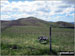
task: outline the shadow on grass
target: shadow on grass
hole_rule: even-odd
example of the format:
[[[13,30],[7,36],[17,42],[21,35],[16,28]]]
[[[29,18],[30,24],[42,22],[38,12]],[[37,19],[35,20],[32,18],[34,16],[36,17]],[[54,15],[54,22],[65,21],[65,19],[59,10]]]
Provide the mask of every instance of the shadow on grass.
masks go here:
[[[40,48],[40,54],[45,55],[45,54],[50,55],[57,55],[57,52],[53,50],[50,51],[49,49],[45,49],[41,50]]]
[[[20,46],[15,44],[11,45],[7,44],[9,45],[2,44],[1,46],[3,47],[1,49],[3,50],[1,54],[3,55],[8,54],[18,55],[16,54],[19,53],[17,54],[30,55],[57,55],[57,52],[55,50],[51,50],[50,52],[49,48],[35,48],[31,46],[24,47],[26,46],[22,47]],[[11,50],[11,54],[10,52]],[[11,49],[10,50],[10,48],[11,48]]]
[[[57,55],[57,52],[55,50],[51,50],[50,52],[49,48],[44,48],[42,49],[30,47],[29,49],[31,50],[33,56],[34,55]]]
[[[57,52],[53,50],[51,50],[50,53],[51,54],[57,55]]]

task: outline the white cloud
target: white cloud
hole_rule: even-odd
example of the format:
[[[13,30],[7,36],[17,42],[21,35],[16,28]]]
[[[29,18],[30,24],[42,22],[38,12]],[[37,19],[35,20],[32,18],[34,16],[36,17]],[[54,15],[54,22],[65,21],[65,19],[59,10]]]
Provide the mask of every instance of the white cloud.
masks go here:
[[[25,18],[33,15],[26,14],[24,13],[25,14],[20,14],[16,15],[18,14],[11,15],[12,17],[17,19],[21,18]]]
[[[61,0],[64,2],[69,4],[73,4],[74,5],[75,4],[75,0]]]
[[[11,18],[18,19],[16,18],[27,17],[32,16],[40,18],[44,20],[48,21],[52,18],[49,16],[55,16],[53,15],[61,14],[61,15],[65,13],[66,14],[71,14],[69,13],[73,11],[73,10],[72,6],[71,6],[67,4],[61,2],[63,1],[31,1],[33,2],[25,1],[17,1],[19,2],[12,1],[11,3],[8,1],[1,1],[1,19],[2,19],[6,20],[4,19],[9,20],[10,19],[11,21]],[[54,18],[56,19],[59,17]],[[67,6],[66,7],[66,5],[67,5]],[[64,7],[64,8],[63,9],[63,7]]]
[[[1,20],[10,20],[11,16],[5,15],[1,15]]]
[[[68,14],[65,16],[73,16],[74,19],[75,13],[71,13],[73,14]]]
[[[74,11],[74,8],[67,8],[62,12],[67,14],[70,13],[72,11]]]

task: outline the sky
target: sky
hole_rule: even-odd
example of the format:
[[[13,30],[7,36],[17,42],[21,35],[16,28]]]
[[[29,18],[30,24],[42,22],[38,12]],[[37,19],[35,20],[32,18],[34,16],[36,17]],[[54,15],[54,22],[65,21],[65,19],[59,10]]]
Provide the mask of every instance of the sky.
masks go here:
[[[74,18],[75,12],[74,7],[75,9],[74,3],[75,5],[75,0],[42,0],[44,1],[40,0],[36,1],[38,0],[34,1],[36,0],[2,0],[0,1],[1,5],[0,8],[1,6],[1,12],[0,13],[1,19],[0,20],[16,20],[20,18],[33,17],[34,17],[47,21],[51,21],[55,22],[60,21],[70,22],[74,22]]]

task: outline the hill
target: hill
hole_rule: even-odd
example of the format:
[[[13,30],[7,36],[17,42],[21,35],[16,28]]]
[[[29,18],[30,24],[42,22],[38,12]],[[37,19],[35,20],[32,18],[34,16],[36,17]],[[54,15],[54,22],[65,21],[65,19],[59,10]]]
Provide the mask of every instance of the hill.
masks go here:
[[[74,28],[74,24],[69,23],[67,22],[59,21],[55,23],[56,25],[57,26],[63,28]]]
[[[69,22],[72,24],[74,24],[74,22]]]
[[[45,21],[38,19],[34,17],[30,17],[26,18],[20,18],[17,20],[7,21],[3,21],[2,19],[1,24],[1,29],[3,30],[11,26],[36,26],[41,27],[39,26],[46,27],[48,24],[49,26],[49,23]]]
[[[7,21],[3,21],[2,19],[1,24],[1,29],[3,30],[11,26],[32,26],[45,27],[49,27],[51,25],[53,27],[61,27],[74,28],[74,24],[69,23],[60,21],[58,22],[50,22],[44,21],[34,17],[30,17],[26,18],[20,18],[17,20]]]

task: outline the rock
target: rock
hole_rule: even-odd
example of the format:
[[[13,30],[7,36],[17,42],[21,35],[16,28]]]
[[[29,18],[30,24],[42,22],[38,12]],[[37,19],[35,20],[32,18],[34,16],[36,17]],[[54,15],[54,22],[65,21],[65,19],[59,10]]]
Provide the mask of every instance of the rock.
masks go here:
[[[39,36],[41,37],[38,37],[39,42],[42,43],[47,43],[48,41],[48,37],[44,36]]]

